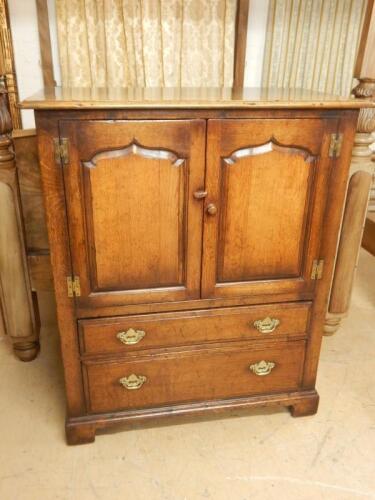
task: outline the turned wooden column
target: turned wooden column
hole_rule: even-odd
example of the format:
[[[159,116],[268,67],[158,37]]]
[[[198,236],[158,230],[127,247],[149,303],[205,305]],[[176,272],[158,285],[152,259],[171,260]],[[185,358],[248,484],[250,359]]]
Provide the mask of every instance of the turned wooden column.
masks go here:
[[[356,267],[363,233],[374,169],[374,163],[372,159],[372,152],[369,146],[374,142],[373,133],[375,129],[375,107],[361,109],[359,117],[352,155],[352,161],[345,208],[332,286],[329,305],[324,330],[325,335],[330,335],[336,332],[340,325],[342,319],[348,314]],[[375,92],[375,79],[363,78],[352,92],[357,98],[366,99],[373,103]]]
[[[375,211],[375,149],[373,146],[372,155],[372,161],[374,164],[374,170],[372,186],[370,193],[369,208],[369,212],[374,213]],[[374,140],[375,143],[375,133],[373,134]]]
[[[8,99],[9,109],[11,116],[12,124],[14,129],[18,129],[22,128],[22,123],[20,110],[17,106],[18,98],[18,92],[15,68],[13,48],[8,9],[7,0],[0,0],[0,74],[4,78],[7,91],[8,91]]]
[[[35,358],[39,350],[39,326],[35,315],[26,258],[17,174],[10,134],[13,127],[8,109],[6,90],[0,88],[0,302],[0,315],[1,327],[12,341],[15,354],[23,361],[29,361]]]
[[[360,248],[374,170],[373,153],[369,147],[374,141],[373,133],[375,129],[375,110],[374,106],[375,96],[375,0],[368,0],[353,76],[358,80],[358,84],[352,91],[355,97],[369,102],[369,108],[364,108],[360,111],[352,155],[351,168],[341,233],[339,241],[335,270],[331,290],[330,300],[324,330],[325,335],[333,334],[338,328],[341,321],[348,313],[356,267]]]

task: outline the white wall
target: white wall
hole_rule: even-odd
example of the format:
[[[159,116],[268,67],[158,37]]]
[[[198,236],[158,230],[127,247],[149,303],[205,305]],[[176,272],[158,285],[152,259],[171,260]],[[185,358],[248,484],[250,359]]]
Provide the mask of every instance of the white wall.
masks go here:
[[[43,87],[43,82],[41,68],[38,32],[35,1],[10,0],[8,1],[15,59],[16,72],[18,82],[19,96],[21,100],[29,96],[38,90]],[[33,111],[26,110],[22,112],[23,128],[34,128],[34,122]]]
[[[250,0],[249,16],[248,21],[247,42],[245,68],[244,86],[249,87],[260,87],[261,85],[263,60],[265,45],[267,18],[269,0]]]
[[[16,70],[20,100],[25,99],[40,90],[43,86],[37,18],[36,5],[35,0],[8,0],[11,27],[15,59]],[[58,49],[55,16],[55,0],[48,0],[48,4],[52,50],[55,79],[58,85],[61,81],[58,60]],[[22,119],[24,128],[31,128],[35,127],[34,114],[32,110],[22,110]]]
[[[35,93],[43,87],[37,19],[35,0],[8,0],[15,58],[16,71],[18,80],[19,95],[21,100],[30,96]],[[247,43],[247,53],[245,65],[245,86],[257,87],[261,86],[261,78],[266,29],[267,15],[269,0],[250,0]],[[61,85],[61,78],[58,60],[58,49],[55,10],[55,0],[48,0],[48,5],[52,51],[55,78],[57,85]],[[22,110],[23,128],[33,128],[35,124],[32,110]]]
[[[54,76],[57,86],[61,86],[61,74],[59,62],[58,44],[57,35],[56,13],[55,4],[55,0],[47,0],[50,26],[50,31],[51,43],[52,55],[54,71]]]

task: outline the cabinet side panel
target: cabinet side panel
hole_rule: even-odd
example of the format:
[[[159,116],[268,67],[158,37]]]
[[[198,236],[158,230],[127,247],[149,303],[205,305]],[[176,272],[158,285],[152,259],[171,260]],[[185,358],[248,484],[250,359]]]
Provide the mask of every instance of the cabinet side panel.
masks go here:
[[[74,307],[74,300],[67,295],[66,278],[71,275],[71,263],[68,244],[69,238],[65,204],[64,187],[61,165],[56,164],[55,160],[53,139],[59,137],[58,122],[53,116],[53,112],[36,112],[36,121],[38,133],[38,147],[47,223],[57,307],[57,313],[64,370],[69,417],[81,415],[85,412],[85,406],[83,393],[82,380]]]
[[[315,298],[313,306],[312,317],[306,355],[303,384],[305,389],[314,388],[316,379],[324,322],[329,298],[329,294],[335,262],[338,238],[344,205],[350,162],[358,115],[358,111],[342,111],[337,133],[343,134],[343,140],[340,157],[334,160],[328,187],[327,205],[326,205],[320,249],[320,257],[324,262],[324,269],[322,278],[316,282]]]

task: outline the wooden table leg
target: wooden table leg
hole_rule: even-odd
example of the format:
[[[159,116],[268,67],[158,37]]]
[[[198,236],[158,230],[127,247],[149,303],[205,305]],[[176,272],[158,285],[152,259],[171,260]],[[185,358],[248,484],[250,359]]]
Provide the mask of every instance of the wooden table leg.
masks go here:
[[[6,92],[0,88],[0,292],[2,324],[5,331],[12,341],[15,354],[23,361],[30,361],[35,358],[39,350],[39,326],[35,310],[35,304],[31,290],[26,257],[20,200],[16,167],[11,143],[10,134],[12,127],[7,105]]]
[[[352,155],[351,174],[349,182],[346,202],[331,292],[329,305],[324,328],[325,335],[331,335],[336,332],[340,325],[341,321],[348,313],[358,256],[361,245],[363,231],[371,186],[374,163],[372,159],[372,152],[369,147],[374,141],[372,134],[375,128],[375,108],[363,108],[360,112]],[[372,98],[375,87],[375,80],[364,79],[354,91],[358,98]]]

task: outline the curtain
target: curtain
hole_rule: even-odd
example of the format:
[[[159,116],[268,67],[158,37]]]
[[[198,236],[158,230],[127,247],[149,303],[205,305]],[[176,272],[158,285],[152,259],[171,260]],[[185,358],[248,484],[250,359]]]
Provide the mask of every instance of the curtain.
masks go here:
[[[366,6],[366,0],[270,0],[267,27],[267,31],[262,81],[263,86],[270,87],[304,88],[339,95],[348,96],[353,86],[353,72]]]
[[[164,87],[231,86],[233,78],[236,0],[56,0],[56,12],[60,62],[63,87],[119,87],[123,86]]]

